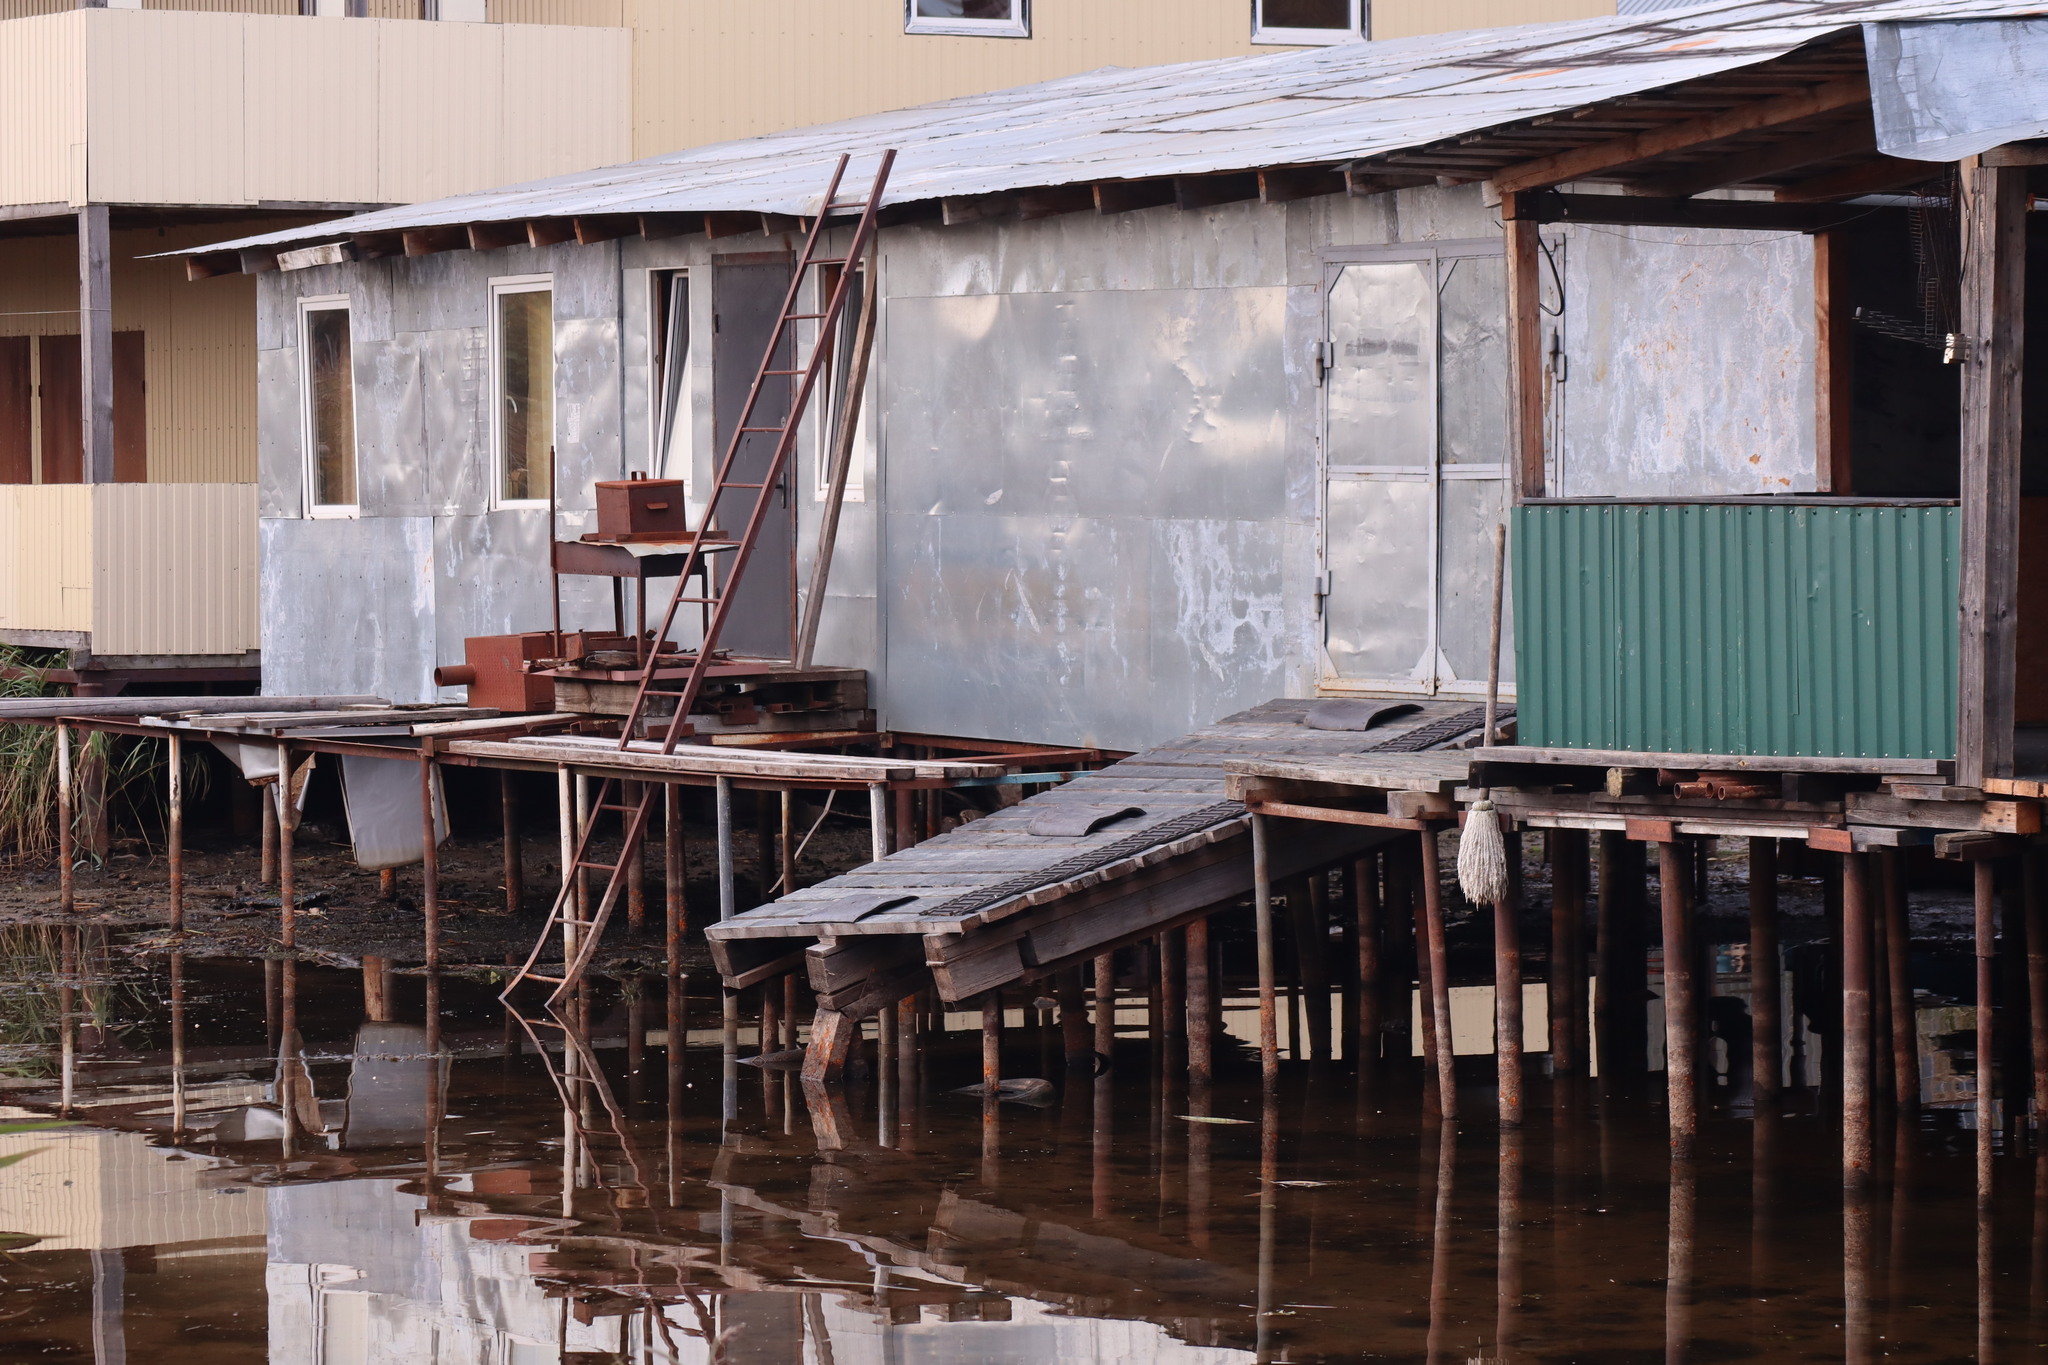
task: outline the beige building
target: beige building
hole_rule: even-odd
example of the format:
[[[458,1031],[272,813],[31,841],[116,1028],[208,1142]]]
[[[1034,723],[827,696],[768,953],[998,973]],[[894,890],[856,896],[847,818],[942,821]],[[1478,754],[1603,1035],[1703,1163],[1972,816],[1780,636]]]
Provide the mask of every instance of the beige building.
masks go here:
[[[153,254],[328,216],[538,178],[686,147],[1087,71],[1612,12],[1613,0],[840,0],[353,0],[0,0],[0,324],[0,643],[66,650],[81,690],[117,690],[137,676],[224,681],[257,677],[255,281],[247,275],[186,289],[183,264]]]

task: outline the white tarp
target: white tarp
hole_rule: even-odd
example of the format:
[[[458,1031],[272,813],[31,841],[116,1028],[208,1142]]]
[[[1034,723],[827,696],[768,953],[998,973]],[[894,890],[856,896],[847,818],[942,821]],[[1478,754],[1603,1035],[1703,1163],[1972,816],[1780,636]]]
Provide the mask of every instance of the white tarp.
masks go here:
[[[358,865],[372,870],[420,863],[425,853],[419,762],[409,759],[386,759],[348,753],[342,757],[343,787],[351,837]],[[434,772],[436,845],[448,839],[449,827],[439,771]]]
[[[1889,156],[1935,162],[1951,162],[2006,143],[2048,136],[2048,18],[1870,22],[1864,30],[1878,148]]]

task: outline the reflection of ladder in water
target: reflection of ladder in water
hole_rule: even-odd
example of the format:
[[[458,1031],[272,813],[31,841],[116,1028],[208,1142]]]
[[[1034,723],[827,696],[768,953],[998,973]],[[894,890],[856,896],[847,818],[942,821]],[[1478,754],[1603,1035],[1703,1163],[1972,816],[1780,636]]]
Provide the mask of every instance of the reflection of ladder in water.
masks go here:
[[[571,1206],[576,1173],[585,1159],[589,1160],[602,1185],[597,1142],[607,1136],[615,1146],[631,1173],[628,1187],[638,1191],[641,1203],[651,1203],[651,1194],[637,1150],[627,1130],[627,1122],[613,1095],[584,1032],[551,1010],[547,1018],[530,1018],[513,1011],[513,1016],[530,1038],[562,1106],[565,1121],[564,1218],[574,1217]],[[592,1128],[583,1117],[585,1087],[594,1092],[605,1115],[605,1129]],[[563,1065],[558,1068],[538,1029],[554,1029],[562,1035]]]
[[[632,745],[655,697],[672,698],[675,706],[661,734],[660,753],[669,754],[691,732],[687,719],[699,695],[746,566],[783,477],[814,389],[832,354],[833,342],[858,263],[875,231],[878,209],[896,153],[884,151],[866,199],[841,203],[836,198],[850,158],[840,156],[817,216],[812,221],[767,349],[720,465],[670,600],[642,667],[634,701],[624,725],[618,748]],[[660,784],[642,783],[637,800],[626,802],[620,780],[607,777],[599,787],[552,910],[527,960],[506,986],[502,999],[528,979],[555,985],[550,1002],[561,1002],[586,970],[642,846]],[[709,608],[703,636],[679,687],[656,687],[657,670],[664,662],[659,648],[685,603]],[[797,312],[805,280],[813,266],[838,266],[841,273],[819,313]],[[822,259],[817,253],[829,218],[858,212],[858,224],[844,258]],[[733,563],[715,585],[706,574],[703,597],[685,596],[686,587],[702,567],[707,544],[732,545]],[[772,379],[797,379],[785,416],[775,425],[756,425],[755,414]],[[736,467],[750,436],[775,436],[773,451],[757,481],[735,478]],[[623,834],[616,864],[594,860],[595,832],[607,811],[619,814]],[[747,494],[734,501],[749,508],[738,542],[712,540],[710,533],[731,493]],[[594,908],[579,916],[577,885],[584,870],[602,871],[608,879]],[[778,354],[797,355],[797,330],[805,321],[818,324],[809,360],[797,368],[777,368]],[[566,930],[562,976],[545,976],[535,970],[558,928]]]

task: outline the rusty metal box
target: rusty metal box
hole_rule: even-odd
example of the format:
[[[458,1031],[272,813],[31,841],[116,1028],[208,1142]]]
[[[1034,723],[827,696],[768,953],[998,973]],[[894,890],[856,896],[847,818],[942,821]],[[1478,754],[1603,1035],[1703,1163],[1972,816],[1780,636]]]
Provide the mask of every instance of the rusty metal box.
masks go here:
[[[683,480],[636,478],[595,483],[598,540],[658,539],[664,537],[684,538],[688,529]]]
[[[435,680],[440,685],[467,685],[469,706],[495,708],[508,713],[551,712],[554,708],[553,679],[525,673],[525,662],[550,657],[552,637],[548,631],[527,633],[467,638],[464,643],[465,661],[461,667],[436,669]]]

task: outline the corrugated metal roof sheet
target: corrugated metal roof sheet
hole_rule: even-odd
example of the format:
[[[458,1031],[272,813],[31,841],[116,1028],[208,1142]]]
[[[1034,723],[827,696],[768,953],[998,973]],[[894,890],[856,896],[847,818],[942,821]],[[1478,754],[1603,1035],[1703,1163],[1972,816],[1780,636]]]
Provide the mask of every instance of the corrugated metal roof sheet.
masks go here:
[[[301,244],[372,232],[555,216],[729,211],[812,215],[837,155],[853,153],[849,184],[862,184],[885,147],[900,151],[885,200],[891,204],[1094,181],[1208,174],[1299,164],[1325,164],[1387,153],[1765,62],[1821,37],[1879,20],[1998,18],[2048,13],[2044,5],[1983,0],[1725,0],[1682,10],[1337,46],[1139,69],[1119,68],[653,157],[641,161],[231,241],[202,250]]]

